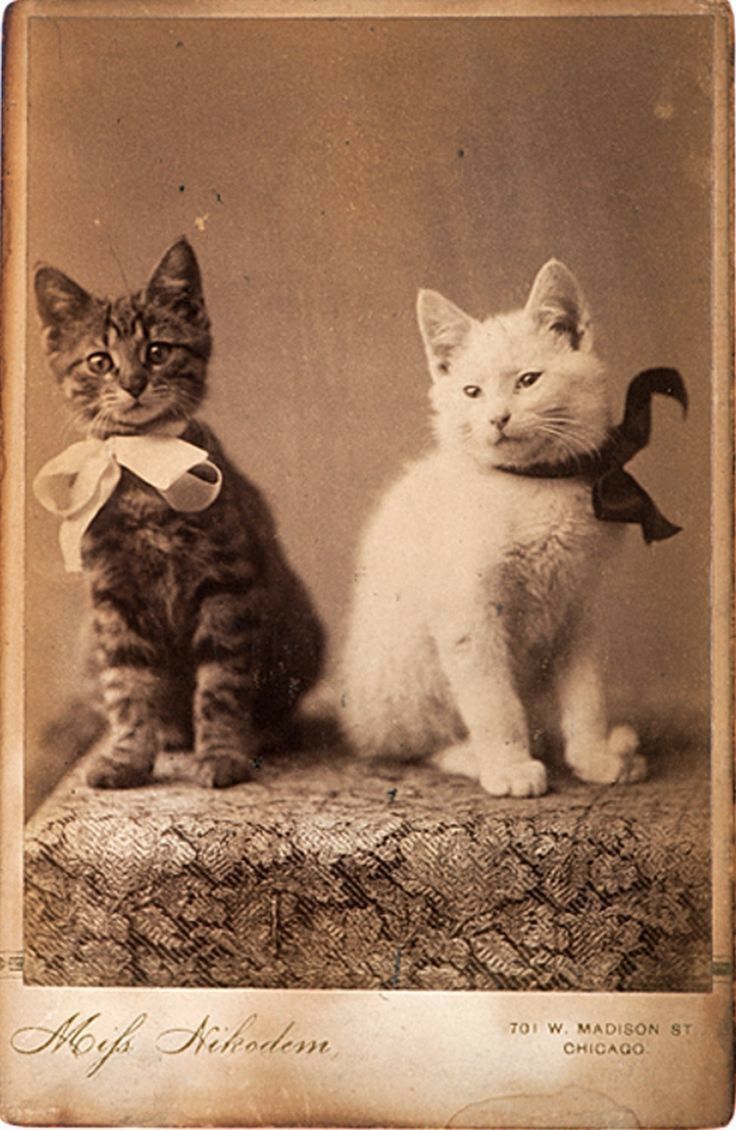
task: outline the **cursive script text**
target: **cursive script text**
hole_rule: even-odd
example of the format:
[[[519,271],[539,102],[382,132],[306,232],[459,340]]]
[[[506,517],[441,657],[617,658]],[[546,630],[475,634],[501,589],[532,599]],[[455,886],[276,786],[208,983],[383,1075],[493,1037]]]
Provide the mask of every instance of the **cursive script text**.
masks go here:
[[[112,1056],[129,1054],[134,1046],[134,1035],[147,1020],[147,1013],[140,1013],[121,1031],[114,1029],[111,1035],[100,1036],[96,1026],[101,1014],[96,1013],[83,1017],[77,1011],[54,1028],[39,1026],[28,1026],[17,1029],[11,1037],[11,1046],[16,1052],[26,1055],[34,1055],[46,1052],[51,1054],[64,1050],[76,1057],[90,1056],[87,1077],[93,1077]]]
[[[200,1053],[223,1055],[239,1053],[248,1054],[332,1055],[336,1054],[329,1040],[300,1035],[296,1030],[294,1020],[276,1028],[276,1035],[258,1033],[259,1018],[257,1013],[252,1013],[235,1026],[229,1027],[212,1023],[207,1014],[195,1028],[182,1027],[166,1029],[159,1034],[156,1043],[156,1049],[163,1054],[178,1055],[187,1052],[196,1055]]]

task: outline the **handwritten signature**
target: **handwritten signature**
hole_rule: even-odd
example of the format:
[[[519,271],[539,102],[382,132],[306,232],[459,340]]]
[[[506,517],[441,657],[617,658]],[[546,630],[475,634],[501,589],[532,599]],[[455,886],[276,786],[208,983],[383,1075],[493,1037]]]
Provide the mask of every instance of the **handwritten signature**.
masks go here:
[[[237,1024],[228,1026],[214,1023],[208,1013],[195,1026],[173,1027],[159,1030],[154,1040],[155,1051],[163,1055],[176,1056],[188,1053],[193,1055],[272,1054],[336,1058],[337,1052],[328,1039],[309,1037],[299,1034],[295,1021],[290,1020],[268,1031],[258,1013],[251,1013]],[[141,1012],[124,1027],[115,1027],[110,1034],[100,1035],[105,1022],[100,1012],[84,1015],[76,1011],[54,1027],[37,1025],[18,1028],[11,1036],[10,1043],[14,1051],[23,1055],[54,1054],[63,1050],[75,1057],[88,1057],[86,1076],[91,1079],[111,1058],[130,1054],[136,1047],[136,1036],[149,1020],[149,1013]]]

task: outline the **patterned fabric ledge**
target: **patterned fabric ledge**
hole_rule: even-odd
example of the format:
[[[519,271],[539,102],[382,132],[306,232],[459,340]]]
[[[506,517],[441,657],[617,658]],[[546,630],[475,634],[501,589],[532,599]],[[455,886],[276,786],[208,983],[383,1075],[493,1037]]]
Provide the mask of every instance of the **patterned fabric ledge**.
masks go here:
[[[367,766],[329,749],[275,758],[258,769],[256,781],[220,792],[203,791],[181,779],[181,758],[159,762],[161,781],[126,793],[93,791],[83,785],[83,764],[72,772],[27,826],[25,875],[25,978],[30,984],[473,990],[700,991],[710,989],[709,792],[706,742],[681,729],[646,738],[652,779],[636,786],[605,788],[584,786],[557,767],[548,796],[527,800],[492,799],[470,782],[444,776],[427,767]]]

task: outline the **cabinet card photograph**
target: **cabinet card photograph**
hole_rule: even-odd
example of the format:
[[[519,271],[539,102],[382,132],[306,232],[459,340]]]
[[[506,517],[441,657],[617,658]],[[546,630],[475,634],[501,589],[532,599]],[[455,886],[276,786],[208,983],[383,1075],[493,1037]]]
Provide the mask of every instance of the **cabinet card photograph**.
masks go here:
[[[731,954],[729,929],[731,504],[729,116],[730,8],[687,0],[386,5],[23,0],[7,9],[4,31],[4,852],[8,862],[1,943],[3,1119],[29,1124],[550,1127],[722,1125],[729,1117]]]

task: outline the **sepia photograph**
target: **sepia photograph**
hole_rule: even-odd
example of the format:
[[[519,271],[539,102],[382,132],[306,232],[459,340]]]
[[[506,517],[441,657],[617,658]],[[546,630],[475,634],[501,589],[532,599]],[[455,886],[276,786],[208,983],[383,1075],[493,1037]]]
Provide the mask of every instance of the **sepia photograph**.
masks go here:
[[[23,992],[55,991],[53,1017],[14,1020],[9,1044],[25,1071],[51,1052],[105,1050],[104,1001],[136,1000],[114,1024],[133,1048],[182,989],[215,991],[152,1038],[157,1060],[236,1048],[314,1061],[333,1047],[316,1022],[266,1020],[268,1000],[350,1008],[395,994],[412,1013],[546,999],[615,1007],[555,1033],[565,1062],[638,1061],[680,1034],[640,1004],[699,1003],[730,983],[730,952],[716,933],[718,835],[730,819],[727,663],[728,527],[714,528],[732,498],[727,380],[728,306],[724,111],[731,14],[720,4],[506,8],[259,11],[257,7],[87,2],[12,6],[5,27],[6,239],[22,229],[9,291],[22,376],[12,376],[22,435],[22,581],[11,590],[22,624],[19,896]],[[660,1124],[627,1103],[616,1073],[592,1117],[586,1091],[541,1114],[500,1112],[482,1092],[433,1115],[345,1106],[322,1125],[675,1125],[697,1125],[693,1111]],[[213,1011],[236,991],[267,990],[225,1026]],[[294,1124],[273,1109],[232,1125]],[[26,108],[9,129],[13,90]]]

